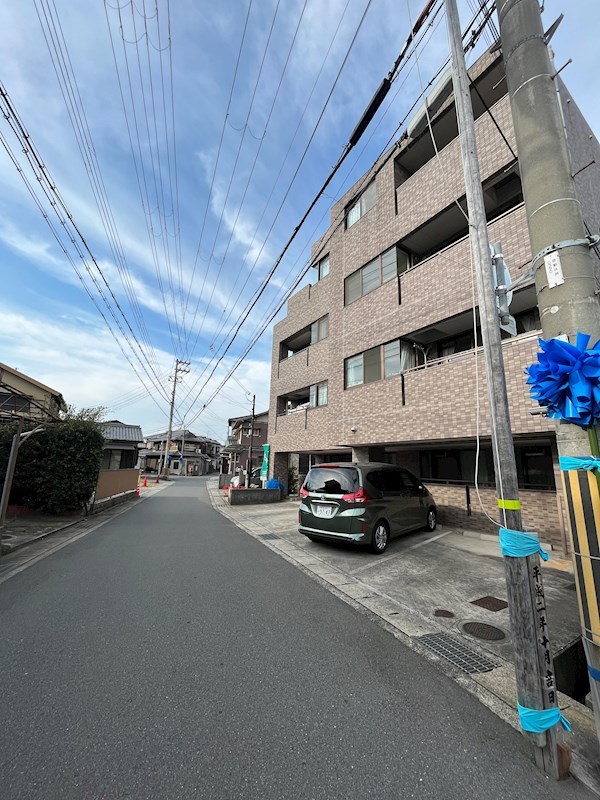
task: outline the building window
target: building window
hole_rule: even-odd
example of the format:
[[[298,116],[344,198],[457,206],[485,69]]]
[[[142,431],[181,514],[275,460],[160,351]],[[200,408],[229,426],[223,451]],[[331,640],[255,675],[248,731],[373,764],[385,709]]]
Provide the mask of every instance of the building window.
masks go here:
[[[519,485],[525,489],[551,489],[555,487],[551,449],[549,446],[542,445],[538,446],[515,446]]]
[[[314,344],[323,339],[327,338],[329,330],[328,321],[328,315],[325,316],[311,324],[311,334],[310,343]]]
[[[345,388],[377,381],[384,377],[391,377],[399,374],[415,366],[415,356],[414,349],[410,343],[399,339],[373,348],[345,360]]]
[[[468,448],[425,450],[420,452],[420,474],[423,479],[448,484],[473,485],[475,477],[476,451]],[[542,491],[555,490],[555,484],[550,445],[542,444],[535,446],[515,445],[515,451],[519,488]],[[493,487],[495,483],[493,457],[491,447],[482,447],[479,458],[478,484],[483,487]]]
[[[328,399],[328,382],[325,381],[320,383],[310,386],[310,407],[314,407],[327,405]]]
[[[30,404],[28,399],[19,395],[11,394],[4,394],[0,394],[0,410],[7,412],[28,412],[29,410]]]
[[[349,228],[353,225],[372,208],[373,208],[376,202],[376,185],[374,179],[367,187],[362,194],[347,207],[346,212],[346,228]]]
[[[409,255],[398,247],[394,245],[351,275],[345,281],[345,306],[350,304],[407,270],[410,265]]]
[[[317,272],[317,281],[319,281],[328,275],[330,270],[329,255],[326,255],[313,265]]]
[[[345,364],[345,384],[346,388],[362,384],[363,382],[363,355],[359,353],[359,355],[346,359]]]

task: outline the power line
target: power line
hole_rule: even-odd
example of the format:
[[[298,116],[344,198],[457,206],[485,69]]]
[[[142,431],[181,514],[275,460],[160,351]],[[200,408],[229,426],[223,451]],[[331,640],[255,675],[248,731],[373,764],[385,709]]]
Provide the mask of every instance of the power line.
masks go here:
[[[124,34],[121,36],[123,55],[125,66],[133,119],[130,124],[125,97],[109,15],[108,8],[118,11],[120,23],[122,27],[121,6],[113,7],[105,0],[104,7],[114,64],[130,147],[146,228],[153,263],[172,344],[175,351],[178,350],[167,305],[156,244],[156,237],[152,216],[153,212],[148,189],[148,184],[142,151],[142,146],[132,80],[127,53]],[[137,156],[134,142],[134,133],[137,146]]]
[[[124,289],[129,301],[140,332],[140,336],[147,348],[150,361],[158,368],[156,358],[132,284],[122,245],[106,189],[72,63],[54,0],[51,0],[54,14],[48,0],[46,9],[42,0],[38,4],[38,0],[34,0],[37,14],[77,143],[88,177],[100,216]]]
[[[405,58],[415,34],[422,26],[426,18],[425,11],[430,12],[439,0],[430,0],[417,22],[401,52],[402,58],[398,57],[386,79],[381,84],[353,132],[340,157],[298,224],[250,303],[247,306],[233,334],[199,393],[200,394],[233,343],[252,310],[266,289],[270,280],[299,231],[329,184],[355,145],[380,106],[391,85],[392,80],[396,79],[401,62]],[[296,170],[270,230],[271,231],[287,197],[329,102],[369,9],[371,0],[369,0],[326,101]],[[308,269],[308,265],[294,286],[296,287]],[[206,372],[206,368],[196,381],[195,387]],[[385,92],[381,89],[385,86]]]
[[[0,96],[4,105],[3,110],[4,116],[21,147],[23,152],[51,207],[68,234],[71,241],[115,322],[144,371],[160,393],[164,392],[162,386],[155,381],[157,377],[143,350],[139,341],[93,254],[56,186],[15,109],[3,84],[0,82]],[[119,313],[130,333],[137,348],[131,342],[110,302],[88,263],[86,253],[94,265]],[[59,208],[64,212],[66,219],[60,217]],[[23,170],[19,167],[20,175],[24,177]],[[75,233],[68,230],[68,223]]]
[[[349,142],[321,188],[293,232],[274,264],[245,310],[232,338],[225,350],[215,365],[215,369],[229,349],[247,318],[267,287],[272,277],[305,221],[350,152],[355,143]],[[368,1],[358,25],[330,91],[292,178],[265,239],[255,260],[256,265],[268,238],[281,212],[308,151],[344,68],[371,4],[372,0]],[[372,101],[370,107],[374,116],[378,106],[374,106]],[[191,352],[193,353],[197,342],[198,336]],[[196,386],[205,372],[196,381]],[[214,374],[214,368],[209,378]]]
[[[0,142],[17,170],[35,204],[46,222],[58,244],[72,266],[86,293],[97,310],[117,344],[123,355],[132,368],[136,376],[153,401],[162,413],[162,409],[156,398],[147,388],[119,338],[116,334],[98,302],[87,285],[74,259],[62,241],[58,232],[41,203],[28,179],[3,134],[0,132]],[[58,214],[60,223],[66,226],[65,222]],[[106,304],[106,299],[100,291],[102,298]],[[47,195],[46,199],[51,202]]]
[[[279,94],[288,65],[304,15],[308,0],[305,0],[293,36],[270,108],[265,125],[264,131],[257,149],[236,215],[235,219],[232,225],[230,234],[225,251],[222,257],[216,277],[214,281],[210,297],[206,303],[200,327],[196,337],[196,343],[202,330],[208,309],[211,305],[214,292],[230,247],[242,208],[257,164],[260,153],[266,137],[269,125]],[[193,327],[196,317],[200,300],[199,299],[191,327]],[[235,166],[231,175],[235,174]]]
[[[266,321],[238,359],[225,378],[193,418],[192,422],[196,419],[214,398],[224,384],[239,366],[279,312],[287,300],[295,290],[310,267],[310,261],[300,273],[293,285],[286,293],[283,299]],[[376,160],[373,168],[364,175],[354,196],[359,196],[362,187],[366,182],[371,180],[384,166],[394,153],[393,148],[388,154],[384,161],[380,161],[392,138],[390,138]],[[418,103],[432,84],[442,72],[449,60],[448,57],[442,66],[417,98],[394,133],[393,137],[408,118]],[[237,335],[241,326],[239,324],[235,333],[204,383],[198,395],[200,395],[226,354]],[[477,31],[472,33],[467,48],[472,48],[475,44],[485,25],[485,22]],[[332,226],[329,235],[321,247],[322,251],[339,225]],[[415,24],[422,26],[424,20],[423,13]],[[431,11],[434,6],[435,2],[431,2],[425,7]],[[408,48],[404,47],[402,51],[406,54]],[[411,32],[410,42],[414,38]]]
[[[191,278],[184,309],[184,317],[187,312],[187,308],[200,252],[208,212],[221,153],[224,135],[236,81],[243,47],[246,35],[249,18],[252,6],[252,0],[250,0],[246,16],[240,44],[238,50],[238,54],[226,110],[221,131],[220,139],[207,199],[207,203],[203,217],[199,240],[195,255]]]

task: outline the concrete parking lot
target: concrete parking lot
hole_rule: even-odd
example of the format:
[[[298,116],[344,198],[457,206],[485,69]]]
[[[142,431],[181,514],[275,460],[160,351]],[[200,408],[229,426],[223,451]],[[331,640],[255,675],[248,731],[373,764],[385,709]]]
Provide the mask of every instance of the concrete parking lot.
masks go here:
[[[473,531],[460,531],[439,526],[434,533],[417,532],[392,540],[384,555],[378,556],[353,546],[315,543],[298,533],[298,501],[285,500],[278,504],[230,506],[226,491],[218,490],[216,481],[209,481],[208,489],[214,506],[239,526],[360,610],[372,614],[396,635],[431,659],[479,697],[511,724],[518,728],[512,648],[503,559],[495,537]],[[557,676],[571,669],[580,630],[577,600],[571,562],[553,555],[550,561],[542,564],[548,619]],[[578,771],[588,776],[587,785],[600,787],[600,764],[594,721],[590,709],[559,692],[559,702],[566,715],[576,719],[577,736],[570,741]],[[568,685],[571,679],[564,677],[564,686]]]

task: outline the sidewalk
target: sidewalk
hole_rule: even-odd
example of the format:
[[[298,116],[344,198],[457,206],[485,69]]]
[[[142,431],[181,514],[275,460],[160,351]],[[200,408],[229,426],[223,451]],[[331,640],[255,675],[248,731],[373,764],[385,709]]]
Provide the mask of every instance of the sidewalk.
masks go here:
[[[439,527],[434,533],[418,532],[393,540],[382,557],[349,546],[314,543],[297,533],[298,501],[285,500],[281,504],[230,506],[225,492],[209,479],[207,487],[214,507],[237,525],[351,605],[377,618],[378,622],[413,649],[437,663],[440,668],[510,724],[520,730],[516,706],[516,692],[503,559],[493,536]],[[569,648],[580,636],[577,600],[571,562],[554,556],[542,566],[549,624],[557,678],[560,682],[561,662],[566,662],[573,651]],[[559,691],[559,703],[574,730],[563,739],[573,751],[572,773],[600,797],[600,754],[592,711]]]
[[[79,524],[96,518],[103,519],[110,508],[120,509],[124,505],[133,502],[136,497],[132,497],[121,504],[108,507],[95,514],[88,516],[78,512],[60,515],[40,514],[31,514],[15,516],[7,516],[5,527],[2,530],[2,549],[0,554],[7,554],[33,543],[38,540],[67,529]],[[140,487],[140,497],[147,497],[164,487],[164,483],[156,484],[155,479],[148,480],[148,487]]]

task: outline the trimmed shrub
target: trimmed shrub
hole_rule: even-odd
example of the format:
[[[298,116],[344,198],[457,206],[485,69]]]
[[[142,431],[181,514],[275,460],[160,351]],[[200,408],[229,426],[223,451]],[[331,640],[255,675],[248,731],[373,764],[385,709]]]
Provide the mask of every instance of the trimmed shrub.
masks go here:
[[[72,418],[51,426],[29,437],[20,447],[10,498],[10,503],[27,506],[43,512],[56,514],[81,509],[86,505],[96,487],[101,461],[104,439],[98,422],[82,419]],[[16,426],[0,426],[0,481],[3,483],[13,435],[16,431]]]

